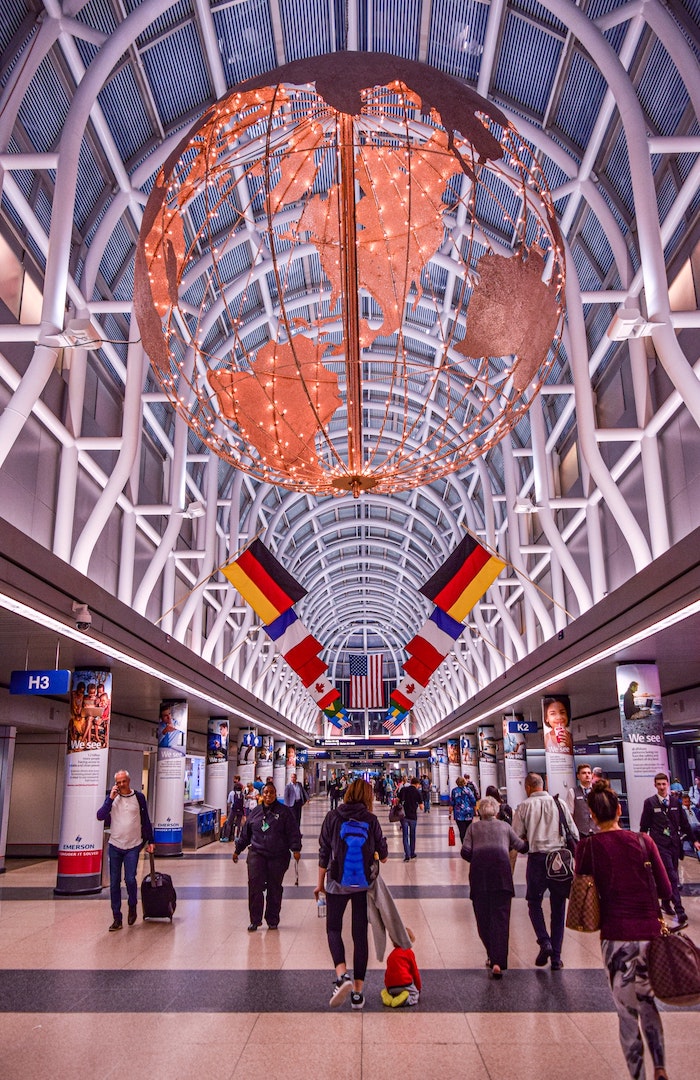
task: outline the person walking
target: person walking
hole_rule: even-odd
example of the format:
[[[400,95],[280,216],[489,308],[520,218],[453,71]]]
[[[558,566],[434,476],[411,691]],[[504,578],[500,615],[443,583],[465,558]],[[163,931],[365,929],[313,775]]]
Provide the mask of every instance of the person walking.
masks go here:
[[[416,858],[416,833],[418,809],[422,806],[422,797],[419,778],[414,777],[399,790],[398,797],[404,811],[404,817],[401,822],[404,852],[404,863]]]
[[[524,784],[527,799],[516,808],[513,820],[513,829],[521,839],[527,839],[529,846],[526,873],[526,896],[529,916],[540,948],[534,964],[538,967],[545,967],[550,960],[552,971],[562,970],[561,950],[564,936],[566,904],[570,890],[571,881],[549,880],[547,876],[547,854],[563,846],[560,828],[560,807],[574,839],[578,840],[578,831],[567,808],[545,791],[542,776],[531,771],[526,777]],[[550,892],[551,923],[549,932],[546,925],[542,904],[546,890]]]
[[[466,786],[466,782],[462,776],[457,776],[456,785],[452,790],[450,796],[450,820],[453,816],[459,832],[460,844],[464,841],[466,832],[473,820],[476,806],[476,801],[472,793]]]
[[[304,804],[308,799],[303,785],[297,781],[297,773],[292,773],[290,779],[285,788],[284,797],[284,804],[291,809],[296,819],[298,825],[300,828],[302,808]]]
[[[378,870],[376,860],[387,862],[388,846],[373,808],[373,787],[363,779],[356,779],[347,787],[342,804],[336,809],[328,812],[322,824],[319,841],[319,859],[318,882],[313,894],[317,901],[324,892],[327,906],[326,933],[336,976],[329,1005],[335,1009],[350,997],[351,1009],[361,1010],[365,1003],[363,991],[369,953],[367,891]],[[348,902],[352,905],[353,977],[347,971],[345,949],[342,934],[343,918]]]
[[[687,816],[676,794],[670,791],[668,774],[660,772],[653,778],[657,794],[644,801],[639,828],[640,832],[649,834],[654,841],[657,847],[671,884],[671,905],[666,898],[662,908],[668,914],[675,913],[676,919],[675,929],[680,929],[687,925],[688,919],[681,900],[678,868],[679,860],[683,858],[683,842],[684,838],[696,851],[700,849],[700,842],[694,839]]]
[[[507,968],[511,903],[514,892],[513,877],[509,855],[510,850],[522,852],[527,851],[527,843],[518,837],[511,826],[498,818],[499,802],[487,794],[478,803],[478,814],[463,838],[461,857],[470,863],[470,892],[479,936],[486,950],[487,960],[492,976],[498,980]]]
[[[593,875],[600,900],[600,938],[602,955],[619,1021],[619,1038],[630,1076],[637,1080],[645,1080],[643,1034],[652,1058],[655,1080],[667,1080],[662,1023],[649,981],[646,960],[649,940],[660,936],[659,899],[668,900],[672,892],[672,885],[659,852],[653,840],[643,834],[620,829],[621,807],[617,795],[605,781],[596,781],[588,797],[588,804],[598,829],[598,833],[582,840],[576,849],[575,873]]]
[[[264,916],[270,930],[276,930],[279,924],[283,892],[283,879],[290,862],[290,852],[298,862],[301,850],[301,836],[296,818],[292,811],[277,799],[276,789],[273,784],[268,783],[263,787],[261,804],[249,812],[235,845],[232,861],[237,864],[240,855],[246,848],[250,848],[247,858],[250,921],[248,932],[255,932],[262,924]]]
[[[125,770],[115,772],[115,783],[96,815],[110,830],[108,849],[110,880],[110,895],[113,921],[109,928],[110,933],[122,929],[121,892],[121,877],[123,868],[128,900],[128,926],[134,925],[137,918],[137,889],[136,874],[139,855],[144,843],[149,854],[154,851],[154,837],[145,796],[131,789],[129,773]]]
[[[582,763],[577,766],[576,773],[577,784],[566,792],[566,804],[579,831],[579,836],[583,838],[596,832],[597,828],[590,812],[587,799],[590,793],[593,780],[592,767],[587,763]]]

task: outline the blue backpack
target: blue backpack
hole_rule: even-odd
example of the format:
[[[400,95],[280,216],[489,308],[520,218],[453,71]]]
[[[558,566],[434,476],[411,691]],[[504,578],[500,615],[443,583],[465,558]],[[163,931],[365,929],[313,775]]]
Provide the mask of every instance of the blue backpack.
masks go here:
[[[370,842],[370,823],[365,821],[349,819],[342,822],[337,834],[337,850],[334,855],[331,877],[343,887],[350,889],[367,889],[371,884],[369,867],[371,867],[373,852],[369,852]]]

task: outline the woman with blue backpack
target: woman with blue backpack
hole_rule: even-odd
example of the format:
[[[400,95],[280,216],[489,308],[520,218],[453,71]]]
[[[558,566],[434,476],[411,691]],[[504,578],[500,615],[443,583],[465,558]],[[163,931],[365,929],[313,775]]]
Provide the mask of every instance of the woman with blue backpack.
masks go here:
[[[326,815],[320,832],[318,884],[314,892],[317,903],[321,894],[325,894],[327,908],[326,927],[329,946],[336,974],[329,1006],[336,1008],[350,998],[352,1009],[359,1010],[364,1007],[363,987],[368,961],[368,924],[367,891],[378,873],[378,861],[385,862],[388,856],[388,847],[377,818],[373,813],[373,787],[364,779],[356,779],[348,786],[342,803]],[[343,917],[349,900],[351,905],[353,949],[353,979],[347,971],[342,931]]]

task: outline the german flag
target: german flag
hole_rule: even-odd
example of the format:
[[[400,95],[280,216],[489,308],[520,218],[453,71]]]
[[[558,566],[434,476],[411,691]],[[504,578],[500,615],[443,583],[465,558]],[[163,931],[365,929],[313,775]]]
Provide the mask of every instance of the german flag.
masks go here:
[[[239,558],[222,569],[224,575],[265,624],[270,624],[306,594],[306,590],[287,572],[260,540],[255,539]]]
[[[452,618],[461,622],[491,585],[506,564],[496,556],[491,554],[468,534],[439,569],[419,591],[431,600]]]

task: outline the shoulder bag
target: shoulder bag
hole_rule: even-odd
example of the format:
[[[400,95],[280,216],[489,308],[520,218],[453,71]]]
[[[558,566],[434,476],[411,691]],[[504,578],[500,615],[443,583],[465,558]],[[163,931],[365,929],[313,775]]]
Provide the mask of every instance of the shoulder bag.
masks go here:
[[[566,820],[558,795],[554,795],[554,800],[557,806],[560,824],[560,837],[563,842],[562,846],[546,854],[546,876],[548,881],[561,883],[572,882],[574,875],[574,860],[573,856],[576,846],[576,842]]]
[[[685,1006],[700,1004],[700,950],[686,933],[671,933],[660,915],[661,936],[650,940],[647,952],[647,965],[650,984],[655,997],[668,1005]],[[638,837],[644,858],[644,866],[655,903],[658,905],[658,892],[652,866],[641,836]]]
[[[391,805],[389,813],[389,823],[399,823],[403,821],[405,817],[405,813],[403,807],[399,801],[396,798]]]
[[[588,933],[600,930],[600,899],[593,874],[574,874],[567,911],[566,924],[567,928],[580,932]],[[594,846],[592,837],[589,841],[591,845],[591,859],[594,870]]]

